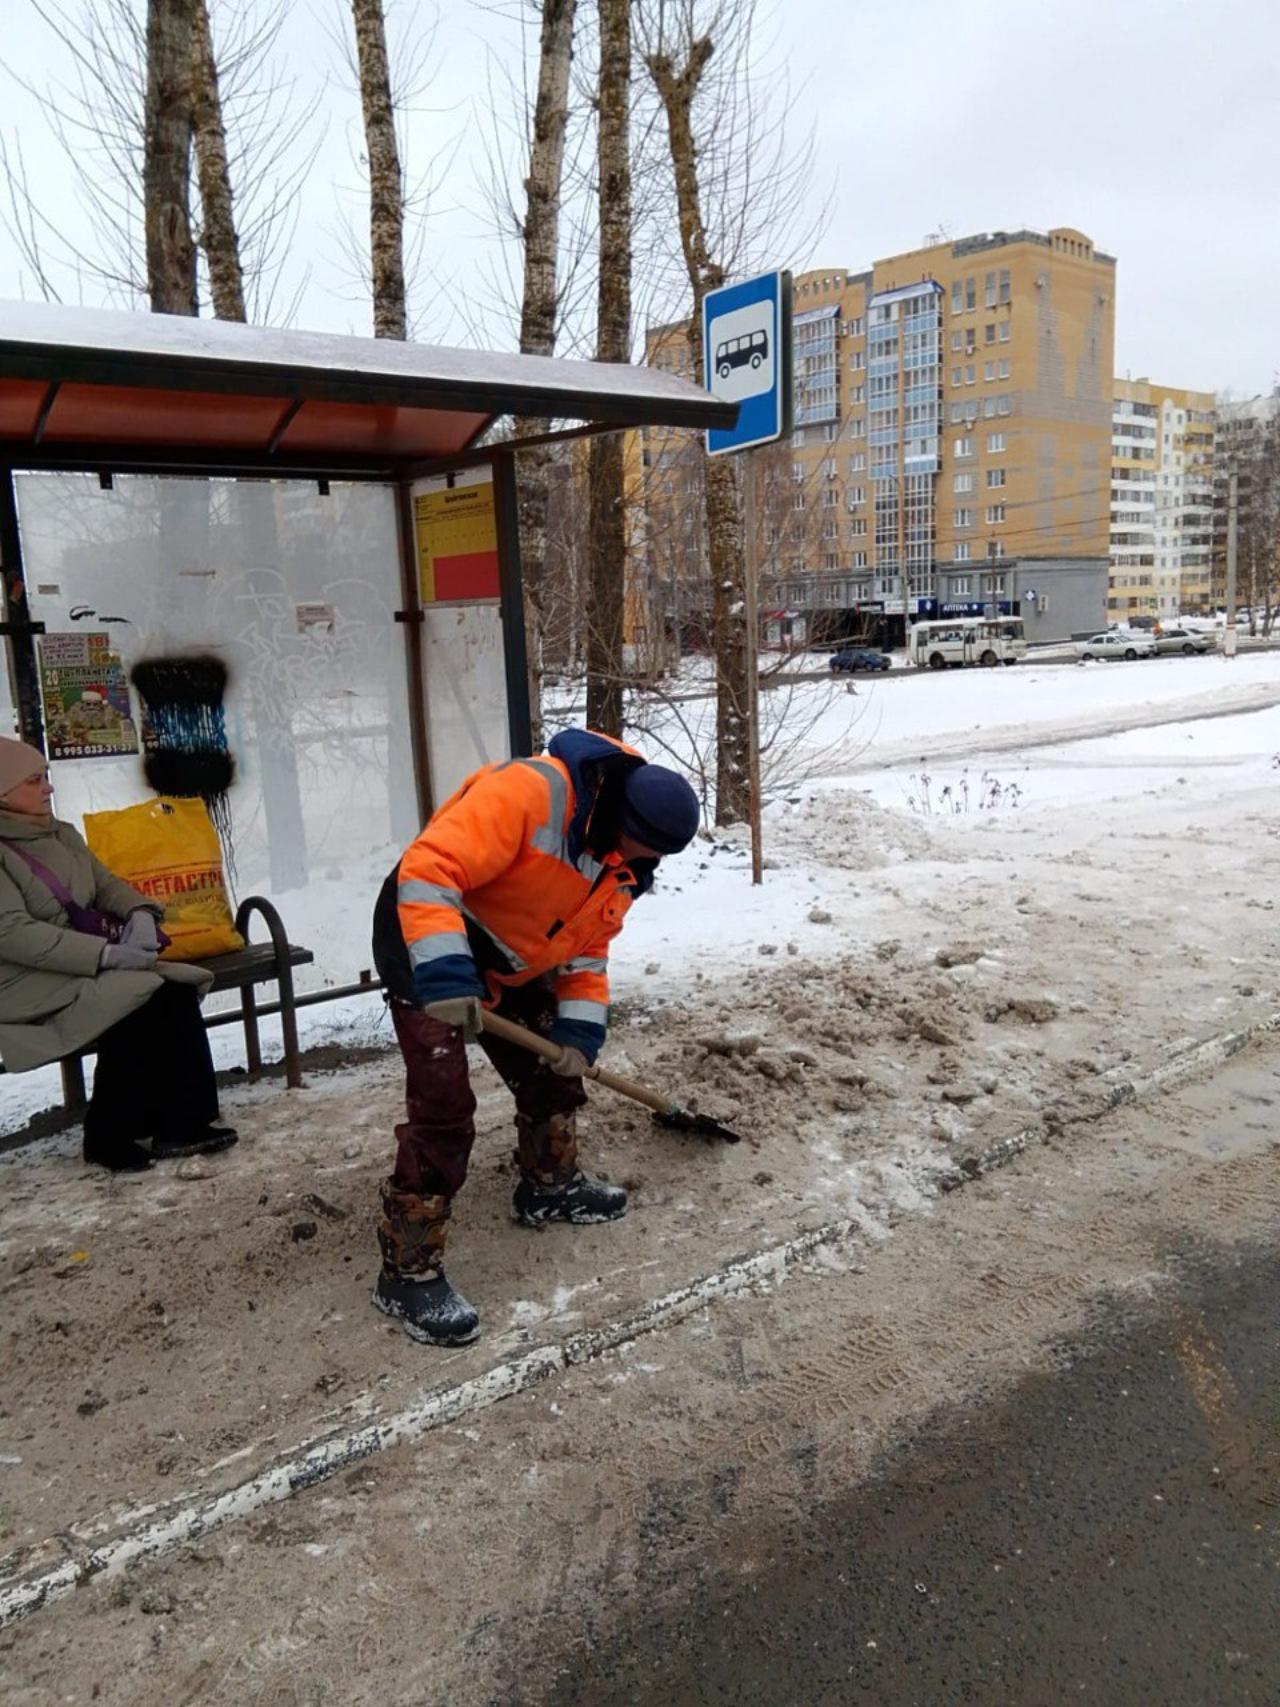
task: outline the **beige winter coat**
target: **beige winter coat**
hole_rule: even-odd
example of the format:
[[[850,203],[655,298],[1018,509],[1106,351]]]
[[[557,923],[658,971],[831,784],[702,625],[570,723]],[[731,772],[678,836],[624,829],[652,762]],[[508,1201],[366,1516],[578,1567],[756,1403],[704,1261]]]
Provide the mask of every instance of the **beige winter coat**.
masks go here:
[[[65,885],[79,905],[98,907],[122,917],[151,903],[95,860],[78,831],[67,823],[0,811],[0,1058],[8,1072],[22,1072],[43,1066],[92,1043],[102,1032],[147,1001],[166,979],[194,985],[203,996],[213,977],[198,966],[160,961],[154,971],[100,971],[104,940],[68,928],[66,913],[49,888],[6,842],[19,842]]]

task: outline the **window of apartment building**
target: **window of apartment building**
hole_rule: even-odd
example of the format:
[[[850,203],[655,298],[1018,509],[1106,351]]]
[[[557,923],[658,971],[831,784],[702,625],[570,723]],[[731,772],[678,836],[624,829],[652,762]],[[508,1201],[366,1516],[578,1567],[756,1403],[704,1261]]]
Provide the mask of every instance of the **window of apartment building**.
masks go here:
[[[854,474],[864,472],[866,467],[866,453],[860,452],[849,457],[849,470],[850,474]]]
[[[987,323],[984,328],[984,343],[988,345],[994,344],[996,340],[996,327],[994,323]]]
[[[963,417],[966,424],[971,426],[978,420],[979,408],[977,400],[966,401],[963,407]]]
[[[1003,523],[1006,519],[1006,507],[1004,503],[986,506],[986,522],[990,525]]]
[[[997,560],[1003,558],[1005,554],[1004,542],[1000,540],[987,541],[987,556],[989,560]]]
[[[959,528],[967,528],[973,526],[973,510],[968,508],[959,508],[954,511],[954,527]]]
[[[792,480],[797,484],[802,483],[805,477],[805,468],[803,463],[797,462],[793,462],[792,467]]]
[[[797,511],[803,511],[805,508],[805,498],[803,490],[799,490],[795,492],[793,499],[793,509]]]
[[[963,285],[961,280],[955,280],[952,285],[951,312],[956,315],[961,312],[963,307]]]
[[[950,406],[950,421],[953,423],[958,423],[962,421],[964,413],[963,403],[958,402],[952,402]]]
[[[1006,483],[1006,472],[1004,468],[989,468],[986,475],[986,484],[988,488],[1003,488]]]
[[[827,422],[823,428],[823,441],[829,443],[834,442],[838,435],[839,428],[837,422]]]
[[[995,366],[994,362],[989,361],[984,364],[984,382],[990,382],[994,380],[995,376]]]
[[[837,506],[839,501],[839,493],[837,488],[833,486],[829,486],[823,490],[823,507],[831,508]]]
[[[824,459],[821,465],[821,471],[824,477],[828,480],[834,480],[837,475],[837,460],[833,457],[829,457]]]
[[[987,435],[986,448],[989,453],[1005,451],[1005,434],[1001,432],[992,432]]]
[[[850,356],[850,369],[856,371],[861,371],[865,369],[865,352],[862,350],[854,350]]]
[[[865,538],[867,534],[867,523],[865,517],[854,517],[849,520],[848,529],[850,538]]]
[[[865,391],[866,389],[864,385],[856,385],[850,389],[850,402],[853,404],[862,404],[865,400]]]
[[[965,367],[965,385],[973,385],[976,381],[976,364],[970,364]]]
[[[1009,269],[1001,269],[999,273],[999,304],[1008,304],[1011,300],[1011,273]]]
[[[848,426],[848,436],[852,439],[860,439],[865,437],[865,420],[862,416],[849,419]]]
[[[968,327],[965,331],[965,349],[966,353],[971,355],[976,352],[976,328],[972,327]]]
[[[859,550],[853,552],[851,556],[851,564],[853,568],[858,569],[867,567],[867,554],[865,550]]]
[[[793,431],[791,443],[792,442],[793,448],[802,448],[805,442],[805,431],[802,427]]]
[[[1010,342],[1011,334],[1011,323],[1006,320],[999,323],[999,342]]]
[[[996,400],[988,395],[983,402],[983,416],[988,419],[994,417],[996,413]]]
[[[968,277],[965,281],[965,305],[967,311],[972,311],[977,307],[976,277]]]
[[[953,477],[953,492],[958,494],[965,493],[974,492],[976,483],[974,473],[956,473]]]
[[[1003,358],[999,360],[998,369],[998,378],[1004,380],[1010,378],[1010,362],[1008,358]]]
[[[1002,416],[1008,416],[1011,412],[1011,397],[1007,394],[1001,394],[997,399],[997,413]]]
[[[951,383],[953,387],[959,387],[963,381],[963,369],[959,366],[954,366],[951,371]]]
[[[837,540],[839,536],[839,531],[838,522],[834,519],[828,519],[823,521],[822,532],[822,538],[825,540]]]
[[[957,329],[951,334],[951,347],[952,351],[958,353],[962,349],[963,339],[961,330]]]
[[[957,458],[970,457],[974,455],[974,442],[971,436],[957,437],[953,442],[953,453]]]
[[[984,287],[984,306],[990,308],[996,305],[997,295],[996,276],[994,272],[989,272],[985,274]]]
[[[846,492],[846,499],[848,507],[852,509],[865,503],[865,487],[861,485],[856,485],[848,488]]]

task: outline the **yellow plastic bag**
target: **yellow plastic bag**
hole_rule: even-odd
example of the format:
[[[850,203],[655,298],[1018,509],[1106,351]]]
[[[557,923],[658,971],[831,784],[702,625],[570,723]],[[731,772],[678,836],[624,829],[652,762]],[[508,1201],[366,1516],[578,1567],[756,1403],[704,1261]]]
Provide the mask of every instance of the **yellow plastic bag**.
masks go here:
[[[202,800],[165,797],[123,809],[85,814],[85,837],[92,852],[110,871],[164,909],[163,928],[173,941],[161,958],[187,962],[242,949],[245,941],[235,928],[226,890],[219,839]]]

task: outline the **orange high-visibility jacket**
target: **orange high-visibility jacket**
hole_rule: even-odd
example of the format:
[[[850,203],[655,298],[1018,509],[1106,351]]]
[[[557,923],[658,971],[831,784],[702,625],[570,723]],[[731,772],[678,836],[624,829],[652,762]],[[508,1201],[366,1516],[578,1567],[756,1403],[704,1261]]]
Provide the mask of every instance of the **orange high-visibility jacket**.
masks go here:
[[[634,871],[612,852],[597,860],[587,845],[591,814],[610,781],[620,788],[623,772],[645,761],[633,749],[592,731],[569,730],[554,738],[546,755],[487,766],[473,774],[437,812],[400,861],[396,906],[418,1000],[423,1004],[457,995],[484,994],[495,1001],[500,984],[519,985],[555,969],[558,1018],[551,1035],[594,1059],[605,1039],[609,997],[607,968],[608,944],[621,928],[634,896],[649,887],[651,872]],[[468,943],[467,921],[487,936],[502,970],[489,970],[487,992]]]

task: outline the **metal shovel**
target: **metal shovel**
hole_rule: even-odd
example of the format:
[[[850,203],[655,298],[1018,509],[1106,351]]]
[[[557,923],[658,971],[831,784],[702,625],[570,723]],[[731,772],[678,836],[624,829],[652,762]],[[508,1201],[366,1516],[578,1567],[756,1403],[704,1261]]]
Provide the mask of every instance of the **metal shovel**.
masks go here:
[[[641,1083],[596,1066],[588,1066],[584,1076],[612,1091],[650,1108],[657,1122],[665,1127],[735,1143],[740,1141],[740,1135],[709,1116],[685,1110],[671,1099]],[[494,1036],[539,1056],[553,1064],[559,1060],[563,1052],[561,1046],[495,1013],[484,1010],[482,1014],[483,1029]]]

